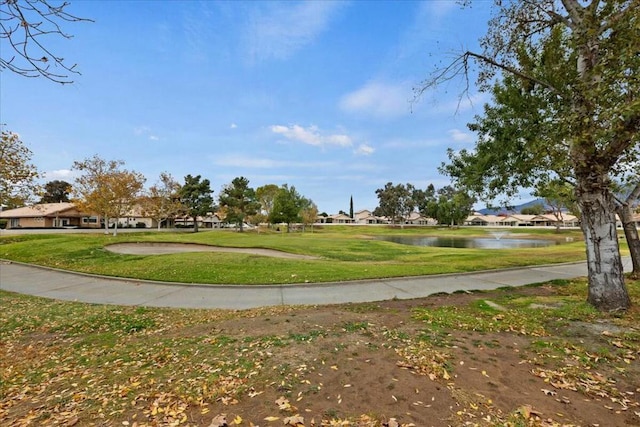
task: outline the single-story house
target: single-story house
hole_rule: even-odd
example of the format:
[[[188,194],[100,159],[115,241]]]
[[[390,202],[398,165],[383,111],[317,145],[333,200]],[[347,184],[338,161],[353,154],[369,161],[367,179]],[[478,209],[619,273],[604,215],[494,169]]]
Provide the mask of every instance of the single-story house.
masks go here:
[[[316,223],[327,224],[353,224],[357,222],[348,215],[341,213],[337,214],[329,215],[327,217],[321,216],[316,217]]]
[[[132,228],[157,228],[157,222],[151,218],[144,215],[142,207],[140,205],[136,205],[129,211],[125,217],[118,218],[118,227],[121,228],[131,227]],[[144,227],[141,225],[144,224]]]
[[[332,223],[337,224],[351,224],[355,223],[355,220],[348,215],[346,214],[340,213],[338,214],[329,216],[332,218]]]
[[[216,228],[222,228],[223,222],[217,214],[210,213],[205,216],[197,216],[196,219],[198,223],[198,228],[207,228],[211,229]],[[174,222],[177,227],[193,227],[193,217],[185,216],[180,217],[176,217]]]
[[[371,211],[367,210],[362,210],[354,213],[354,220],[356,224],[388,224],[389,220],[383,217],[378,217],[374,215]]]
[[[559,219],[555,215],[551,214],[536,215],[531,221],[535,226],[560,227],[578,227],[580,224],[578,218],[575,216],[567,213],[563,213]]]
[[[476,214],[470,216],[465,220],[464,224],[472,226],[487,226],[491,227],[496,226],[500,226],[504,225],[501,221],[506,217],[494,215],[485,215],[476,213]]]
[[[513,214],[505,217],[500,221],[501,225],[508,226],[534,226],[533,220],[536,216],[535,215]]]
[[[405,219],[405,224],[410,225],[437,225],[437,220],[424,216],[417,212],[412,212],[409,217]]]
[[[7,219],[7,229],[30,228],[100,228],[100,218],[99,216],[81,212],[77,209],[74,203],[66,202],[58,203],[46,203],[0,211],[0,219]]]

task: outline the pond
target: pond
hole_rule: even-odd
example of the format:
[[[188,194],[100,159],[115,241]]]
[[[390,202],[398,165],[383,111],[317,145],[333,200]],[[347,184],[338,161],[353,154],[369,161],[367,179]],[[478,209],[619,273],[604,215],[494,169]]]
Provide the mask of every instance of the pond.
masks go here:
[[[413,236],[380,236],[376,239],[407,245],[435,247],[458,248],[495,249],[537,248],[558,245],[565,241],[546,239],[508,238],[496,237],[435,237]]]

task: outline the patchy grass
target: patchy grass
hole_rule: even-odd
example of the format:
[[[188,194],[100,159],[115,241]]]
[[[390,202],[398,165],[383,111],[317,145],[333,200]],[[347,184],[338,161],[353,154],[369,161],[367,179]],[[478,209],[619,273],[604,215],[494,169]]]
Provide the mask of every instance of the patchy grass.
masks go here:
[[[634,307],[627,313],[615,316],[596,312],[586,305],[586,284],[583,279],[496,291],[435,296],[418,300],[314,307],[277,307],[240,311],[216,310],[181,310],[93,305],[49,300],[0,291],[0,425],[201,426],[425,426],[537,426],[592,425],[623,426],[640,424],[640,281],[628,281]]]

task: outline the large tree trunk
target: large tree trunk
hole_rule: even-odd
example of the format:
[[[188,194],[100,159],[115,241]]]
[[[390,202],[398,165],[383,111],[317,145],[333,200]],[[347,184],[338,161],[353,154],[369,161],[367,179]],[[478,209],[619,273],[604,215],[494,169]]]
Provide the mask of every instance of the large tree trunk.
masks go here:
[[[630,252],[633,266],[632,277],[640,277],[640,238],[635,224],[633,220],[633,212],[628,202],[617,206],[616,210],[622,223],[625,236]]]
[[[194,223],[194,228],[193,226],[194,233],[197,233],[198,231],[198,227],[197,216],[195,216],[193,217]]]
[[[585,238],[588,269],[588,302],[601,311],[621,311],[630,308],[630,299],[625,284],[622,263],[617,236],[615,213],[615,206],[606,175],[592,170],[590,173],[578,174],[576,193],[581,213],[581,225]]]

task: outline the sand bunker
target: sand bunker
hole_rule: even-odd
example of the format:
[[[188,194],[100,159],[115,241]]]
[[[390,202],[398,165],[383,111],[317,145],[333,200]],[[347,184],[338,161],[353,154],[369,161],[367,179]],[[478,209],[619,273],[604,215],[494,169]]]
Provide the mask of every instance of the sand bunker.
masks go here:
[[[217,252],[238,253],[258,255],[272,257],[294,259],[319,259],[316,257],[296,254],[292,254],[275,250],[256,248],[237,248],[213,246],[200,244],[178,243],[157,243],[146,242],[142,243],[122,243],[105,246],[105,249],[116,253],[136,255],[156,255],[189,252]]]

